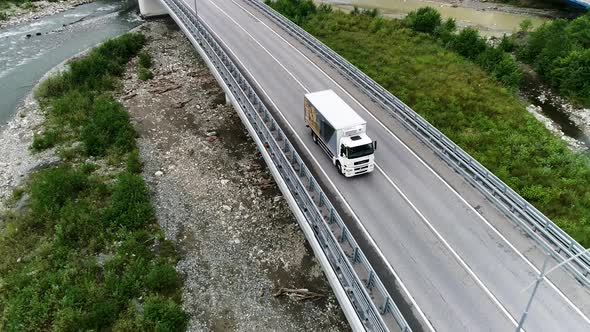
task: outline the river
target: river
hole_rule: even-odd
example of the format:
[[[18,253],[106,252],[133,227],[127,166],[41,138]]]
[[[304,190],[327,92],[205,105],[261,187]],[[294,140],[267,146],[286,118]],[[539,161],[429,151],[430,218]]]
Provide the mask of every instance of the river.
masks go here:
[[[15,112],[17,106],[36,83],[45,73],[58,64],[82,51],[91,47],[107,39],[123,34],[141,23],[141,19],[137,14],[137,2],[134,0],[116,1],[98,0],[98,1],[80,6],[56,15],[44,17],[28,23],[7,28],[0,30],[0,126],[5,124]]]

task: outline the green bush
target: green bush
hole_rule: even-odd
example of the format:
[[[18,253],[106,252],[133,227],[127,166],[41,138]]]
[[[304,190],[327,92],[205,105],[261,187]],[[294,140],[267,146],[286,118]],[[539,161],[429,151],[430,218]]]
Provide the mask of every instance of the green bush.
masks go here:
[[[470,27],[468,27],[460,31],[458,35],[450,41],[449,45],[451,49],[463,56],[469,59],[474,60],[481,54],[486,50],[486,43],[484,39],[479,35],[478,31]]]
[[[2,11],[0,11],[0,21],[3,21],[8,19],[8,14],[6,12]]]
[[[180,284],[180,279],[176,271],[172,266],[168,265],[158,265],[153,267],[147,276],[146,283],[147,287],[151,290],[155,292],[160,292],[169,293],[173,292],[178,289],[178,287]]]
[[[276,1],[270,0],[266,0],[265,3],[280,12],[291,20],[298,24],[302,24],[312,15],[317,12],[317,8],[312,0],[280,0]]]
[[[31,186],[31,203],[32,211],[38,216],[50,216],[56,213],[69,201],[73,200],[80,192],[86,188],[87,182],[87,177],[82,173],[73,169],[68,166],[60,166],[60,167],[45,169],[40,171],[34,175],[35,179]]]
[[[129,153],[126,164],[127,168],[128,173],[140,174],[142,170],[142,164],[140,159],[139,150],[136,149]]]
[[[144,67],[139,67],[138,70],[138,78],[143,81],[145,81],[149,80],[153,78],[153,73],[148,69]]]
[[[95,100],[93,107],[92,115],[88,122],[83,128],[81,134],[81,139],[86,147],[87,154],[93,156],[104,156],[109,149],[114,148],[120,151],[128,151],[133,149],[135,144],[135,132],[133,128],[129,123],[129,118],[128,114],[122,105],[110,97],[100,97]]]
[[[145,327],[150,330],[154,330],[163,332],[182,331],[186,328],[187,317],[178,304],[171,300],[156,296],[152,296],[147,299],[144,308],[144,313]]]
[[[53,129],[49,129],[40,134],[34,133],[33,138],[32,146],[33,151],[42,151],[53,147],[59,142],[60,138],[60,134],[57,130]]]
[[[114,226],[131,229],[136,229],[153,222],[155,217],[150,202],[148,191],[143,180],[140,176],[128,173],[122,173],[119,177],[114,187],[110,204],[105,214],[107,223]]]
[[[151,68],[153,64],[152,58],[150,54],[146,52],[141,52],[139,55],[139,66],[146,68]]]
[[[516,51],[520,59],[533,65],[538,73],[553,87],[572,100],[586,106],[590,105],[590,88],[588,88],[588,74],[590,67],[588,60],[588,53],[590,49],[590,12],[571,21],[560,19],[548,22],[526,36],[522,46]]]
[[[442,22],[441,16],[439,12],[435,9],[431,7],[422,7],[415,11],[410,12],[405,18],[405,22],[414,30],[420,32],[432,34],[441,26]]]

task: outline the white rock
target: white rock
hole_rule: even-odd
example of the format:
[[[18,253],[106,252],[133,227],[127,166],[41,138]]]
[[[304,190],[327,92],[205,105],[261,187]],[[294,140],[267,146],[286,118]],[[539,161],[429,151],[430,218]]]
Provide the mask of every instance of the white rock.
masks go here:
[[[227,211],[231,211],[232,209],[230,206],[226,205],[222,205],[222,209],[226,210]]]
[[[159,170],[160,171],[157,171],[153,174],[157,177],[159,177],[163,176],[164,173],[163,172]]]
[[[224,179],[223,179],[220,181],[222,185],[226,185],[229,181],[230,180]]]

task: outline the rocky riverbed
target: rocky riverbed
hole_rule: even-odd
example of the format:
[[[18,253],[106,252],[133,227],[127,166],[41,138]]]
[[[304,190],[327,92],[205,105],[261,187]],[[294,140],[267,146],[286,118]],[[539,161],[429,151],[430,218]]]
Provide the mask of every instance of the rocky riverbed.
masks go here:
[[[36,1],[33,3],[31,8],[23,8],[13,5],[4,11],[8,16],[7,20],[3,21],[0,20],[0,29],[11,26],[21,24],[39,19],[39,18],[56,14],[70,9],[83,4],[93,2],[93,0],[75,0],[49,1],[43,0],[41,1]]]
[[[183,297],[184,308],[190,315],[189,331],[341,331],[349,328],[325,277],[286,203],[232,106],[227,105],[222,91],[204,63],[175,24],[169,19],[148,22],[139,29],[149,38],[145,50],[153,56],[153,80],[142,81],[137,78],[137,61],[132,61],[128,67],[120,100],[127,108],[140,135],[139,142],[144,168],[144,175],[153,194],[153,199],[159,222],[168,237],[177,243],[182,253],[182,258],[177,267],[185,278]],[[324,295],[317,301],[295,301],[288,297],[275,297],[274,293],[282,287],[304,289]]]

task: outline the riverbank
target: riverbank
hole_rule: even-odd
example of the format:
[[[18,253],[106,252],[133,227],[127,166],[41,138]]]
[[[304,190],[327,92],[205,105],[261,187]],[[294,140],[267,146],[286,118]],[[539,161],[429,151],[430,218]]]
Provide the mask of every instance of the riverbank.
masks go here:
[[[9,5],[9,7],[4,9],[0,9],[0,12],[2,12],[6,15],[6,19],[0,21],[0,29],[33,21],[45,16],[48,16],[63,12],[83,4],[92,2],[95,0],[73,0],[51,1],[42,0],[44,1],[36,1],[29,6],[24,8],[13,4]]]

